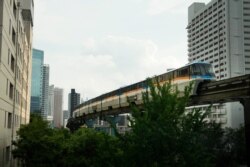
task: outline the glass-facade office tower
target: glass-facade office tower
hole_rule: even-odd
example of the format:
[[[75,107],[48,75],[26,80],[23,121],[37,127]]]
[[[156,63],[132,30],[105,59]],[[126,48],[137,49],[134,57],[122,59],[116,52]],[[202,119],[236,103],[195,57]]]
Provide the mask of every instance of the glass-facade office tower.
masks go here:
[[[0,70],[0,167],[14,166],[11,156],[11,151],[13,146],[12,141],[16,141],[17,137],[16,132],[19,128],[21,124],[26,124],[29,122],[30,112],[30,95],[31,75],[32,53],[33,20],[34,4],[33,0],[1,0],[0,3]]]
[[[69,93],[68,98],[68,112],[71,114],[68,116],[72,117],[73,115],[73,111],[76,106],[80,104],[80,94],[78,93],[76,93],[75,89],[71,89],[71,93]]]
[[[218,80],[229,78],[250,73],[250,0],[211,0],[208,4],[200,3],[193,3],[188,9],[188,24],[187,28],[188,32],[188,58],[189,62],[200,61],[205,61],[211,63],[214,68],[216,76]],[[217,106],[213,113],[212,118],[228,127],[236,127],[241,123],[243,123],[243,109],[241,105],[235,102],[236,103],[229,103]]]
[[[42,91],[43,79],[43,73],[44,55],[44,51],[36,49],[33,49],[32,54],[32,74],[31,93],[31,100],[30,111],[34,113],[38,113],[41,114],[41,109],[42,95],[43,89]]]
[[[33,49],[32,70],[32,75],[31,94],[31,104],[30,109],[32,113],[36,113],[42,116],[45,121],[47,118],[49,108],[49,104],[48,100],[49,96],[49,67],[48,65],[44,65],[44,51],[36,49]]]

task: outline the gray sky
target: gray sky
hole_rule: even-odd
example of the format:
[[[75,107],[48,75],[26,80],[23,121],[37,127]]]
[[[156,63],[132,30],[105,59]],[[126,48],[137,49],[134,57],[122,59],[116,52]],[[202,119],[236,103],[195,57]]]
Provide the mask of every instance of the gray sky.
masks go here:
[[[77,92],[81,93],[81,97],[90,99],[112,90],[143,80],[147,77],[160,74],[165,72],[167,68],[174,68],[179,67],[187,63],[187,31],[186,33],[188,7],[195,0],[35,0],[34,36],[33,43],[33,47],[45,51],[45,63],[50,65],[50,84],[53,84],[64,89],[64,109],[67,109],[67,96],[71,88],[75,88]],[[209,2],[209,0],[199,0],[199,2]]]

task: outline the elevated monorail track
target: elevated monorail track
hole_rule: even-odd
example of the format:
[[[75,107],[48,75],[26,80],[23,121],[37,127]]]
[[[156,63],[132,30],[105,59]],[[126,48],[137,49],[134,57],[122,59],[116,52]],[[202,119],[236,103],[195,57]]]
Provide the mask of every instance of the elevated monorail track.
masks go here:
[[[250,75],[243,75],[245,76],[241,76],[223,80],[217,81],[215,82],[203,83],[198,87],[197,91],[197,95],[190,98],[190,102],[189,104],[190,106],[195,105],[209,104],[218,103],[233,102],[238,101],[242,102],[245,100],[250,98]]]
[[[250,74],[246,75],[223,80],[219,81],[203,83],[200,84],[197,90],[197,95],[191,96],[188,106],[189,106],[218,103],[233,102],[239,101],[244,107],[245,132],[246,136],[247,152],[248,157],[250,157]],[[124,113],[128,113],[131,111],[130,107],[126,107],[122,108],[114,109],[83,115],[79,117],[70,119],[67,125],[71,130],[75,130],[85,123],[85,119],[86,120],[98,117],[104,117],[108,115],[116,115]],[[250,167],[250,159],[248,159],[248,164]]]

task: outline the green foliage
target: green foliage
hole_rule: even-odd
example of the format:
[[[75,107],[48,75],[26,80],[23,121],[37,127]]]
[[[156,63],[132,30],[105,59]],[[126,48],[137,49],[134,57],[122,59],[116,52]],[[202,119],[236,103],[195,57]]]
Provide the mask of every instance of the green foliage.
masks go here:
[[[31,116],[30,124],[22,126],[18,132],[19,137],[17,141],[13,143],[16,146],[13,155],[21,160],[23,166],[30,167],[38,167],[42,166],[51,167],[57,166],[64,167],[101,167],[105,166],[140,167],[191,166],[235,166],[246,163],[246,156],[244,138],[244,127],[236,130],[232,129],[222,130],[220,124],[206,122],[205,119],[209,112],[202,112],[199,110],[194,110],[188,113],[185,112],[185,107],[189,99],[189,94],[192,88],[192,84],[185,88],[185,92],[179,92],[177,88],[173,86],[169,83],[161,87],[158,82],[156,86],[151,82],[149,82],[149,90],[143,94],[143,110],[133,105],[133,109],[131,121],[131,132],[122,135],[112,136],[89,129],[83,128],[71,133],[67,130],[63,129],[51,129],[46,121],[43,121],[41,117],[35,116]]]
[[[32,115],[31,118],[30,124],[22,126],[18,132],[19,138],[17,141],[13,143],[16,147],[16,148],[13,152],[14,157],[20,159],[22,163],[22,166],[31,167],[49,166],[50,167],[59,166],[64,167],[75,167],[79,166],[84,167],[113,166],[118,166],[120,157],[122,154],[118,144],[117,138],[110,136],[106,134],[97,132],[91,129],[80,129],[71,135],[68,130],[64,129],[51,129],[46,121],[43,121],[41,117]]]
[[[205,120],[207,113],[203,113],[199,110],[195,110],[187,114],[185,112],[185,107],[189,99],[189,95],[192,85],[186,88],[183,96],[179,96],[180,93],[176,87],[172,87],[170,83],[162,86],[158,83],[156,87],[150,82],[149,84],[150,90],[143,94],[144,107],[142,113],[138,108],[134,108],[132,113],[133,119],[131,119],[131,124],[132,132],[124,136],[125,145],[124,150],[126,159],[131,159],[127,162],[127,166],[197,166],[212,166],[214,162],[217,148],[219,148],[220,140],[223,134],[223,133],[219,125],[212,123],[207,123]]]
[[[243,166],[247,164],[246,146],[245,135],[245,128],[242,126],[240,126],[240,127],[236,129],[228,128],[225,129],[225,134],[223,140],[223,148],[218,156],[218,166],[238,166],[243,165]]]
[[[95,131],[91,129],[87,129],[83,128],[85,129],[79,129],[76,133],[72,134],[71,139],[70,137],[66,158],[65,156],[66,163],[65,161],[66,166],[78,166],[85,167],[108,166],[112,167],[113,166],[118,166],[120,157],[122,154],[121,149],[120,151],[117,139],[117,138],[108,135],[104,133],[100,133]]]
[[[12,142],[16,148],[13,152],[14,157],[20,159],[23,165],[28,167],[33,166],[57,166],[53,165],[61,155],[64,142],[65,138],[69,137],[68,131],[61,129],[62,130],[57,129],[53,130],[48,126],[48,122],[42,120],[42,118],[36,115],[32,115],[29,125],[23,125],[18,132],[19,138],[16,142]]]

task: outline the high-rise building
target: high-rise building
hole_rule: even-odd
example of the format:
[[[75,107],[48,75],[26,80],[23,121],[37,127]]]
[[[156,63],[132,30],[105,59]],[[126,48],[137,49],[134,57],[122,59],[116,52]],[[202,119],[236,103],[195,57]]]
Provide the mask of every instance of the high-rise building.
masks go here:
[[[63,89],[55,87],[54,90],[54,113],[53,117],[54,127],[61,128],[59,127],[63,127]]]
[[[43,75],[44,54],[44,51],[36,49],[33,49],[32,52],[32,73],[31,92],[31,100],[30,111],[34,113],[38,113],[41,114],[42,93]]]
[[[31,113],[35,113],[41,115],[45,121],[47,118],[48,108],[49,106],[48,102],[49,84],[49,65],[45,65],[44,62],[44,51],[36,49],[33,49],[32,56],[32,74],[31,93],[31,102],[30,109]]]
[[[49,66],[47,65],[43,65],[42,70],[43,68],[42,73],[42,92],[41,111],[41,115],[45,121],[47,119],[49,107],[49,100],[48,102],[49,94]]]
[[[250,73],[250,4],[250,0],[242,0],[238,1],[234,0],[213,0],[206,5],[203,3],[195,3],[190,6],[188,12],[188,55],[190,63],[197,60],[210,62],[213,66],[217,77],[217,79],[223,79],[233,77]]]
[[[205,61],[211,63],[214,68],[215,74],[218,80],[229,78],[250,73],[250,0],[211,0],[208,4],[202,3],[193,3],[188,9],[188,24],[187,28],[188,32],[188,58],[189,62],[200,61]],[[227,103],[217,107],[220,110],[215,110],[213,117],[219,120],[223,118],[223,125],[231,127],[236,127],[241,123],[243,123],[243,107],[238,103]],[[222,108],[223,112],[219,113]]]
[[[13,166],[11,155],[12,146],[11,142],[16,139],[16,132],[19,128],[21,124],[25,124],[29,122],[30,112],[30,94],[31,76],[32,52],[33,20],[33,9],[34,7],[33,0],[24,0],[20,1],[14,0],[9,1],[3,0],[0,3],[0,86],[0,156],[0,166]]]
[[[49,87],[48,100],[48,107],[47,120],[51,123],[49,124],[53,125],[53,121],[54,109],[54,85],[50,85]]]
[[[71,93],[69,93],[68,98],[68,110],[70,114],[69,116],[72,117],[74,108],[78,105],[80,104],[80,94],[75,92],[75,89],[71,89]]]
[[[67,110],[63,110],[63,124],[66,129],[66,126],[68,121],[69,115],[69,111]]]

